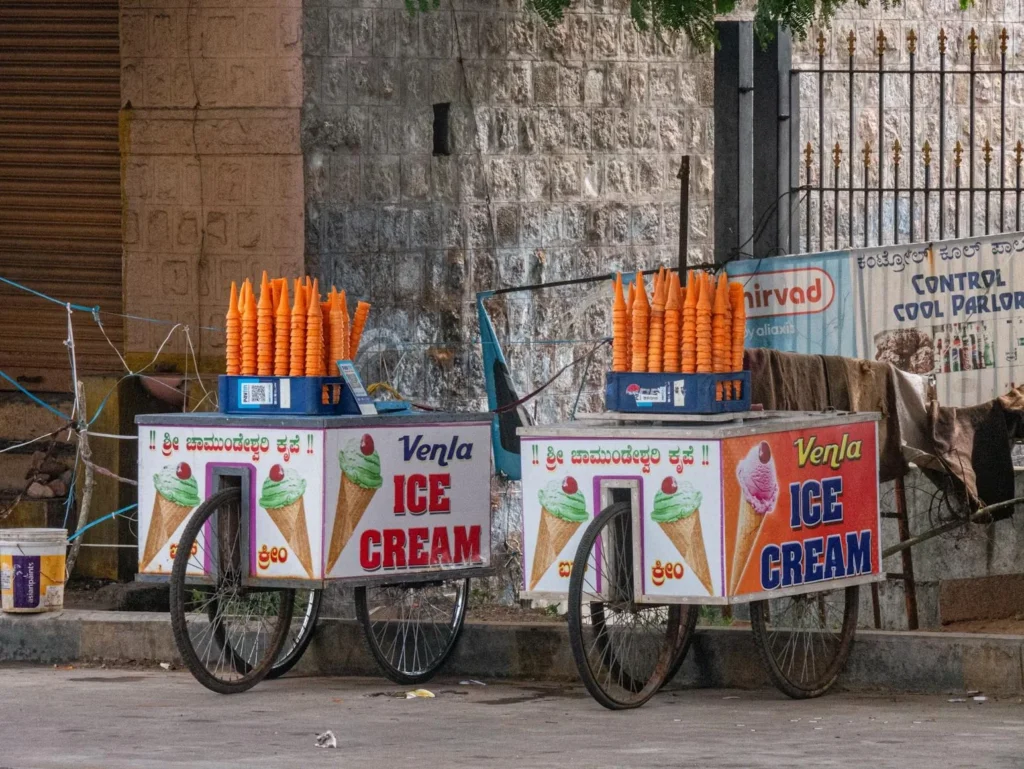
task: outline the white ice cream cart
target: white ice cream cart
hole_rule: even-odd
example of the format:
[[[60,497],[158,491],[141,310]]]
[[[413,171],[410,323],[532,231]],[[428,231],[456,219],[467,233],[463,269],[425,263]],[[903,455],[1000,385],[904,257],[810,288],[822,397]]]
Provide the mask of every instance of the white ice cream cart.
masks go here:
[[[525,597],[568,601],[570,642],[583,681],[596,700],[612,709],[640,706],[677,672],[693,636],[700,605],[749,604],[749,620],[763,661],[774,683],[792,698],[819,696],[834,684],[848,657],[857,623],[860,585],[883,579],[879,531],[877,414],[752,412],[729,414],[632,414],[609,412],[569,423],[521,428]]]
[[[490,416],[408,411],[390,416],[336,416],[189,414],[160,414],[139,416],[139,579],[170,580],[172,625],[179,652],[194,675],[208,688],[225,693],[244,691],[281,666],[282,654],[292,665],[309,641],[321,589],[332,580],[356,586],[354,602],[370,648],[386,675],[401,683],[418,683],[434,674],[453,649],[465,616],[469,579],[490,574]]]

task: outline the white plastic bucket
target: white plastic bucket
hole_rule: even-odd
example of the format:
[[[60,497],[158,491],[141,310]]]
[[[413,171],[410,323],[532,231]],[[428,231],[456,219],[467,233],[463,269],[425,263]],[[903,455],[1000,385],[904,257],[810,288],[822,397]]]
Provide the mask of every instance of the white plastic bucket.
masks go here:
[[[30,613],[58,610],[63,607],[67,529],[0,529],[0,605],[5,612],[17,612]]]

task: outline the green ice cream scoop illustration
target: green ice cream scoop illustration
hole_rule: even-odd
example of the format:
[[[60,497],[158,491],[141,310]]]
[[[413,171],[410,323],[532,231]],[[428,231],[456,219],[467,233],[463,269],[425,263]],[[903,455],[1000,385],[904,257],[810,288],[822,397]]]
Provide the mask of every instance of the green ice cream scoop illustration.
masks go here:
[[[265,509],[276,509],[292,504],[302,497],[306,489],[306,481],[293,469],[285,469],[280,465],[274,465],[271,469],[269,476],[263,483],[261,496],[257,504]]]
[[[588,520],[585,500],[574,478],[568,476],[561,484],[556,480],[550,482],[539,493],[539,499],[542,507],[552,515],[568,522],[578,523]]]
[[[175,504],[185,507],[196,507],[200,502],[197,482],[193,476],[190,466],[183,462],[176,465],[167,465],[158,473],[154,475],[154,485],[157,492],[162,496]]]
[[[345,445],[339,453],[339,462],[342,472],[355,484],[365,489],[376,489],[382,485],[380,458],[375,449],[373,438],[368,434],[364,434],[361,439],[352,439]]]
[[[699,508],[702,501],[702,493],[696,489],[688,482],[677,485],[675,479],[669,476],[662,483],[661,487],[655,496],[651,517],[654,522],[661,523],[668,523],[687,518],[695,513]]]

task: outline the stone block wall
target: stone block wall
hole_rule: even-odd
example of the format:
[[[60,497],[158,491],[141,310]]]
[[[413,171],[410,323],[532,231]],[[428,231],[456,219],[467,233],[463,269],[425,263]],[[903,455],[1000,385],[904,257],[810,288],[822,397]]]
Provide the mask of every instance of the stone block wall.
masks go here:
[[[474,300],[476,291],[650,266],[676,260],[679,192],[676,175],[682,153],[694,155],[691,260],[710,260],[712,59],[692,56],[685,41],[637,35],[622,5],[595,0],[578,6],[558,29],[548,29],[516,0],[469,0],[410,17],[400,0],[343,0],[306,3],[303,59],[305,78],[302,136],[306,183],[306,259],[323,280],[374,302],[360,362],[369,379],[387,379],[414,398],[449,407],[472,408],[484,405]],[[518,294],[490,303],[518,389],[524,394],[606,332],[607,287],[596,293],[587,287],[559,293]],[[566,416],[576,395],[571,376],[532,406],[547,417]],[[433,154],[434,104],[450,104],[450,156]],[[534,346],[541,339],[570,342]]]
[[[852,2],[838,13],[830,30],[825,30],[825,68],[846,68],[849,64],[849,33],[855,33],[855,68],[878,71],[878,34],[884,33],[886,68],[909,69],[909,33],[916,35],[916,69],[939,70],[939,33],[946,32],[946,69],[967,72],[970,61],[970,31],[977,33],[976,69],[986,71],[975,78],[975,177],[977,186],[984,186],[984,142],[987,138],[994,149],[991,164],[992,186],[998,186],[1000,155],[1000,31],[1006,29],[1007,70],[1024,69],[1024,36],[1020,24],[1024,10],[1017,2],[981,3],[964,13],[956,0],[907,0],[886,11],[876,2],[863,9]],[[901,141],[901,188],[909,184],[909,153],[916,152],[915,184],[924,186],[923,143],[928,140],[932,149],[931,186],[938,187],[939,76],[918,77],[916,83],[915,138],[910,137],[909,78],[901,73],[885,78],[884,137],[882,159],[887,188],[893,186],[893,140]],[[879,165],[877,74],[857,74],[855,82],[854,186],[863,185],[863,143],[870,142],[869,186],[877,186]],[[826,102],[824,129],[826,187],[833,183],[832,148],[838,140],[843,151],[839,172],[842,187],[847,183],[851,158],[848,148],[849,117],[847,75],[826,75],[824,86]],[[944,176],[948,189],[954,186],[953,146],[958,139],[963,143],[962,184],[967,187],[969,175],[969,77],[947,76],[945,106],[946,158]],[[1012,147],[1024,137],[1024,74],[1009,74],[1006,80],[1007,95],[1005,168],[1007,184],[1013,186],[1016,168]],[[814,145],[812,183],[818,184],[818,75],[801,74],[801,147],[809,141]],[[892,243],[894,216],[902,244],[910,241],[910,200],[905,192],[897,208],[888,193],[883,209],[882,243]],[[794,45],[794,66],[804,69],[818,68],[818,29],[812,29],[805,40]],[[826,195],[824,217],[825,247],[831,249],[835,213],[830,195]],[[838,207],[840,247],[844,246],[849,224],[849,208],[843,194]],[[872,193],[868,230],[869,244],[878,244],[877,201]],[[923,240],[923,193],[918,193],[914,216],[916,241]],[[812,250],[818,250],[818,197],[811,196]],[[938,195],[930,204],[931,238],[938,238]],[[983,233],[984,195],[975,198],[975,219],[978,233]],[[968,235],[969,199],[965,193],[961,203],[961,235]],[[864,244],[864,221],[859,213],[854,217],[854,245]],[[999,198],[993,195],[990,211],[994,232],[998,232]],[[947,227],[952,229],[954,202],[951,194],[945,201]],[[1012,195],[1006,195],[1006,221],[1014,220]],[[801,184],[807,181],[801,156]],[[854,208],[859,212],[863,193]]]
[[[262,269],[297,276],[303,267],[302,163],[299,145],[299,117],[302,95],[301,48],[302,0],[216,0],[200,3],[183,0],[123,0],[121,5],[122,137],[125,303],[126,313],[188,324],[198,354],[221,366],[223,343],[223,320],[230,281],[257,276]],[[148,361],[172,326],[127,319],[125,348],[130,360]],[[173,355],[185,353],[184,336],[176,333],[165,350]]]

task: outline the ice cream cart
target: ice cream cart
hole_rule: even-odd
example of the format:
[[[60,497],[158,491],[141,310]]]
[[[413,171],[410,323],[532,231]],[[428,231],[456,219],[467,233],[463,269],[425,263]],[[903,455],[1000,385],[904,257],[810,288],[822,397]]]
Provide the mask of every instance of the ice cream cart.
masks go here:
[[[568,600],[569,639],[581,677],[595,700],[612,709],[636,707],[647,701],[678,670],[694,632],[699,605],[749,604],[750,622],[761,657],[774,684],[793,698],[818,696],[833,686],[849,654],[857,622],[859,585],[881,580],[876,414],[765,412],[714,414],[605,412],[579,421],[521,429],[525,597]]]
[[[469,579],[490,572],[490,418],[486,415],[409,411],[393,415],[347,416],[200,413],[139,416],[139,579],[170,580],[172,626],[179,653],[196,678],[211,690],[226,693],[245,691],[266,676],[280,655],[291,630],[297,590],[317,591],[333,580],[354,585],[356,609],[371,652],[389,678],[406,684],[424,681],[440,667],[454,648],[466,612]],[[223,377],[231,386],[262,387],[259,378],[240,383]],[[273,378],[264,384],[281,389],[288,379]]]

